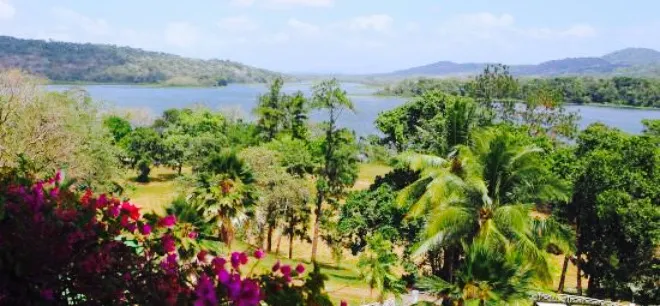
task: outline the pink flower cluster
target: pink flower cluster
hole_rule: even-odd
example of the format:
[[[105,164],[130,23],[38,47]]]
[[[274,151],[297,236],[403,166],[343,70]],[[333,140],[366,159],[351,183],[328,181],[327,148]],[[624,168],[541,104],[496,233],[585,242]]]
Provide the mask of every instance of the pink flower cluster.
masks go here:
[[[201,275],[195,291],[197,298],[194,305],[215,305],[218,303],[216,290],[218,290],[226,295],[229,301],[238,306],[254,306],[259,305],[262,298],[261,288],[256,280],[248,277],[242,277],[241,272],[241,268],[249,263],[249,258],[247,254],[243,252],[234,252],[229,256],[229,260],[222,257],[216,257],[211,260],[210,266],[215,276],[212,280],[206,274]],[[208,253],[202,250],[197,256],[198,260],[203,264],[205,264]],[[265,255],[263,251],[258,250],[254,253],[254,257],[258,260],[262,259]],[[226,267],[229,262],[230,268]]]
[[[0,287],[0,304],[43,304],[44,300],[57,304],[82,297],[90,303],[171,305],[177,304],[257,306],[265,299],[266,283],[271,282],[291,287],[293,279],[306,271],[301,263],[294,268],[276,262],[271,274],[263,275],[251,274],[255,267],[266,255],[262,249],[254,251],[255,264],[248,270],[250,256],[244,252],[235,252],[226,257],[214,256],[204,249],[195,258],[186,258],[186,248],[177,249],[177,241],[190,241],[194,244],[200,236],[189,224],[178,224],[176,215],[169,215],[161,218],[151,215],[144,216],[135,204],[104,195],[96,197],[89,189],[81,195],[62,186],[59,172],[53,179],[27,186],[20,184],[0,184],[0,210],[4,208],[6,213],[0,225],[0,257],[15,260],[0,267],[0,284],[8,284]],[[197,284],[189,285],[190,275],[197,275]],[[22,267],[21,271],[15,272],[13,267]]]

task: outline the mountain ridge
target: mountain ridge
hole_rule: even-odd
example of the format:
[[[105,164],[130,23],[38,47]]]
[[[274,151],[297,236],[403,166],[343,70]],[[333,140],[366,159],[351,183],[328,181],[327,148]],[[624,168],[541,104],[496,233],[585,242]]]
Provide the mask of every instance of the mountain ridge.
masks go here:
[[[259,82],[266,82],[280,74],[275,72],[228,60],[212,59],[208,60],[189,58],[178,55],[129,47],[104,44],[78,43],[25,39],[8,36],[0,36],[0,69],[19,69],[43,76],[52,81],[61,82],[135,83],[157,83],[174,86],[181,85],[219,86],[234,82],[242,83]]]
[[[659,69],[653,69],[648,67],[660,67],[660,52],[656,50],[647,48],[625,48],[604,55],[600,57],[580,57],[566,58],[546,61],[533,65],[509,65],[512,74],[520,76],[537,76],[596,75],[629,75],[660,76],[657,72]],[[439,61],[430,64],[398,70],[380,75],[387,76],[402,76],[406,77],[421,76],[450,76],[457,77],[478,74],[490,63],[460,63],[449,61]]]

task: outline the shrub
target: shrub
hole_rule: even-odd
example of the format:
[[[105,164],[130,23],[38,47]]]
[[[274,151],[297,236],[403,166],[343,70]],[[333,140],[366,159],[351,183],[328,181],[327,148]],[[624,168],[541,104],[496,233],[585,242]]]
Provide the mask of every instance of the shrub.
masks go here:
[[[0,177],[0,304],[24,305],[63,304],[107,305],[111,304],[142,305],[259,305],[266,297],[266,292],[280,300],[294,301],[327,300],[321,290],[310,290],[318,287],[318,277],[303,279],[304,266],[293,269],[289,266],[274,267],[268,274],[258,275],[247,269],[249,257],[246,253],[235,252],[228,256],[216,256],[208,251],[189,247],[196,244],[198,236],[192,224],[178,223],[175,214],[162,217],[141,214],[139,208],[131,203],[103,195],[97,196],[88,191],[81,194],[74,191],[69,182],[64,182],[59,173],[49,180],[41,181],[12,174]],[[265,254],[258,250],[254,255],[258,262]]]

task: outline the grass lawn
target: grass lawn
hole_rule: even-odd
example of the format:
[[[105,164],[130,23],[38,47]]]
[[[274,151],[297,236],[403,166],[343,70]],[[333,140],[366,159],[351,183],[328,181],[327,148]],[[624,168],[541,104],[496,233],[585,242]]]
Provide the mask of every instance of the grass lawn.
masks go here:
[[[346,250],[338,267],[332,258],[330,248],[320,241],[317,259],[322,266],[324,272],[329,278],[326,284],[326,289],[336,305],[341,300],[346,300],[351,305],[359,305],[374,301],[376,297],[371,297],[369,288],[360,278],[359,273],[356,267],[358,258]],[[176,180],[176,172],[167,168],[154,168],[150,176],[152,180],[148,183],[138,183],[134,181],[134,174],[125,178],[123,182],[132,188],[127,188],[126,195],[134,203],[146,211],[152,211],[158,213],[163,213],[165,208],[180,192],[177,187]],[[311,268],[310,258],[311,254],[311,243],[294,240],[293,255],[292,261],[287,258],[288,250],[288,239],[282,239],[279,252],[273,251],[260,262],[256,269],[270,269],[277,260],[294,266],[301,262],[306,265],[308,272]],[[359,176],[352,190],[362,190],[368,188],[374,180],[376,176],[383,175],[390,171],[391,167],[378,164],[360,164]],[[552,288],[546,289],[556,289],[559,281],[564,256],[552,256],[553,270],[553,281]],[[565,286],[567,290],[576,290],[576,270],[573,265],[569,265]],[[237,242],[231,248],[238,251],[255,249],[249,243]],[[279,235],[275,234],[273,245],[277,245]],[[583,284],[587,284],[585,279]]]

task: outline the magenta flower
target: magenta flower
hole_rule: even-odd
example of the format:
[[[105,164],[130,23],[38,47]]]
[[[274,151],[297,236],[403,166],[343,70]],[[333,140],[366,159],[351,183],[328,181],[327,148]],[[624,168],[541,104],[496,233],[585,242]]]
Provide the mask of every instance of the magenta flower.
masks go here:
[[[279,270],[281,266],[279,259],[273,266],[272,269],[273,272],[275,272]]]
[[[204,250],[201,250],[197,255],[197,257],[198,261],[203,262],[206,260],[206,255],[207,257],[208,252]]]
[[[160,220],[159,225],[163,227],[173,227],[176,223],[176,217],[173,215],[168,215]]]
[[[247,264],[249,259],[248,258],[247,254],[245,252],[241,252],[239,255],[239,260],[241,264],[242,265],[243,265]]]
[[[163,247],[166,253],[171,253],[175,251],[176,249],[176,247],[175,242],[173,238],[170,234],[166,234],[161,238]]]
[[[151,233],[151,229],[152,230],[150,225],[148,224],[144,224],[141,229],[141,233],[144,235],[148,235]]]
[[[178,266],[177,258],[177,254],[173,253],[174,254],[169,254],[163,262],[161,262],[161,267],[169,274],[176,274]]]
[[[304,273],[305,269],[304,265],[300,264],[298,264],[295,269],[298,274],[300,274]]]
[[[283,265],[280,269],[283,275],[288,276],[290,275],[292,270],[290,265]]]
[[[203,274],[202,275],[199,280],[195,289],[195,294],[197,298],[194,305],[217,305],[218,303],[214,285],[207,275]]]
[[[218,281],[223,284],[227,284],[228,283],[230,279],[230,275],[228,271],[223,267],[215,270],[218,278]]]
[[[348,303],[346,301],[342,300],[340,303],[340,306],[348,306]]]
[[[264,251],[260,249],[257,249],[254,253],[254,257],[258,259],[262,259],[265,255]]]
[[[194,231],[191,231],[188,235],[188,237],[192,239],[196,239],[198,237],[198,233]]]

